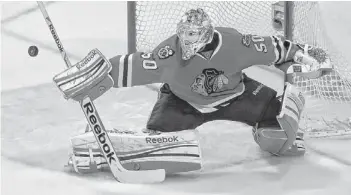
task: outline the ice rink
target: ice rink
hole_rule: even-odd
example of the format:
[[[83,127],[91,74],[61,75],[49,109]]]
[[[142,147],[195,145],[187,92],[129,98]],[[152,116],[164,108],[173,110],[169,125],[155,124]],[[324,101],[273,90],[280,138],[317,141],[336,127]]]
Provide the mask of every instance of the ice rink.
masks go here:
[[[304,157],[292,158],[277,158],[261,151],[252,139],[250,128],[239,123],[218,121],[205,124],[200,129],[204,163],[204,171],[169,176],[164,183],[149,185],[131,185],[117,183],[110,173],[87,175],[77,175],[64,172],[62,167],[67,161],[69,138],[83,131],[86,123],[78,104],[64,99],[52,81],[52,77],[66,68],[39,10],[34,9],[36,2],[12,2],[2,3],[1,18],[1,169],[1,193],[5,195],[24,194],[83,194],[87,195],[94,194],[201,194],[232,194],[307,195],[351,195],[351,136],[311,139],[306,140],[308,151]],[[127,53],[127,33],[126,2],[55,2],[46,7],[72,63],[76,62],[86,55],[92,48],[99,48],[107,57]],[[134,129],[143,128],[158,94],[145,87],[135,87],[111,90],[95,102],[107,128],[127,128]],[[328,36],[344,56],[351,62],[351,52],[348,47],[351,42],[351,14],[347,13],[351,8],[351,2],[320,2]],[[37,57],[29,57],[27,50],[30,45],[35,45],[40,49]],[[280,75],[271,73],[264,82],[272,85]],[[23,13],[31,7],[33,11]],[[253,75],[258,71],[252,70]]]

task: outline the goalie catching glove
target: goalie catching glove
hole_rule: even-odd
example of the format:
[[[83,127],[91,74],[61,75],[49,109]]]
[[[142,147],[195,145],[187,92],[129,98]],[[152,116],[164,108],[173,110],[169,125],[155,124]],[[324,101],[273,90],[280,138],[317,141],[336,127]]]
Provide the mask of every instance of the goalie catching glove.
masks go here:
[[[53,80],[64,95],[65,99],[72,99],[78,101],[82,100],[88,96],[92,101],[100,96],[113,86],[114,82],[109,73],[112,68],[112,66],[108,59],[97,49],[93,49],[86,57],[75,65],[67,69],[61,73],[55,76]]]
[[[330,59],[329,55],[323,49],[306,45],[297,44],[297,45],[300,49],[295,54],[293,58],[293,60],[296,64],[291,65],[287,70],[287,79],[290,83],[291,82],[295,76],[301,76],[309,79],[313,79],[318,78],[322,76],[324,72],[329,72],[333,70],[333,66]]]

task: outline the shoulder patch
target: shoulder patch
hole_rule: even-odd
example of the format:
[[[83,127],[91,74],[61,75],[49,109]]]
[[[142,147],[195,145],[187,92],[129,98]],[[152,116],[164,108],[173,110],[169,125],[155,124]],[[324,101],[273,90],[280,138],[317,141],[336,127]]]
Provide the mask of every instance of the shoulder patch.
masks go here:
[[[247,47],[249,47],[251,43],[252,35],[248,34],[244,34],[242,38],[242,42],[244,46],[245,45]]]
[[[157,52],[159,58],[161,59],[165,59],[169,58],[169,57],[174,55],[175,51],[174,53],[174,50],[171,49],[170,46],[167,45],[163,47],[158,50],[158,54]]]

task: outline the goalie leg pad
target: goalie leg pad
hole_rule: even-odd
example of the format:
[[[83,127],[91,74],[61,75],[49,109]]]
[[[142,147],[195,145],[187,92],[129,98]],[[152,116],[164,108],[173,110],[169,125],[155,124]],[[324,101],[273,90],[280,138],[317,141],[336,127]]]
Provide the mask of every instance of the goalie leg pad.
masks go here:
[[[280,128],[279,125],[273,126],[275,127],[271,126],[271,127],[263,125],[263,123],[258,123],[252,130],[252,134],[256,143],[259,145],[262,150],[266,151],[275,155],[279,155],[281,147],[282,149],[287,140],[288,139],[286,135],[285,131]]]
[[[286,143],[288,139],[284,130],[277,126],[273,127],[266,126],[262,126],[262,124],[257,124],[254,128],[253,126],[252,132],[255,142],[259,145],[261,149],[270,153],[277,156],[297,156],[304,155],[305,153],[305,147],[303,137],[304,136],[300,135],[304,133],[298,132],[298,135],[290,148],[283,152],[281,150],[284,146]]]
[[[256,142],[262,149],[276,155],[282,155],[292,147],[296,139],[297,135],[299,120],[305,104],[304,96],[292,85],[286,82],[285,90],[281,104],[279,115],[275,117],[277,118],[266,119],[257,123],[253,130],[253,135]]]
[[[128,170],[147,170],[164,169],[168,173],[176,173],[200,170],[202,168],[201,153],[198,137],[198,130],[186,130],[177,132],[163,133],[155,131],[143,132],[122,131],[114,129],[116,130],[108,131],[112,144],[123,167]],[[84,173],[88,173],[100,170],[105,170],[108,166],[97,144],[92,131],[73,137],[71,140],[73,151],[71,161],[75,162],[69,162],[76,172]]]
[[[281,110],[279,115],[277,116],[277,120],[280,126],[284,131],[286,135],[287,139],[285,143],[279,151],[279,153],[283,153],[291,147],[296,138],[297,132],[298,131],[300,118],[305,105],[305,99],[302,93],[303,92],[298,91],[294,86],[289,83],[286,83],[285,90],[283,97]]]

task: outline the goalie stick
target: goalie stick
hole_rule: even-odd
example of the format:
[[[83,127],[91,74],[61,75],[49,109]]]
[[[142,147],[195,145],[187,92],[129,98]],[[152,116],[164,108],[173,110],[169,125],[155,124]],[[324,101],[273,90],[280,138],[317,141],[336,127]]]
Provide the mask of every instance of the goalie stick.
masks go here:
[[[103,125],[100,117],[92,101],[89,97],[85,97],[80,103],[82,109],[85,115],[89,125],[92,130],[94,135],[101,150],[109,166],[112,173],[116,180],[122,183],[154,183],[161,182],[165,180],[165,169],[150,170],[134,171],[127,170],[123,167],[118,158],[108,135]],[[60,52],[68,68],[72,66],[70,61],[57,34],[52,22],[42,1],[37,1],[38,5],[47,24],[51,33]]]

